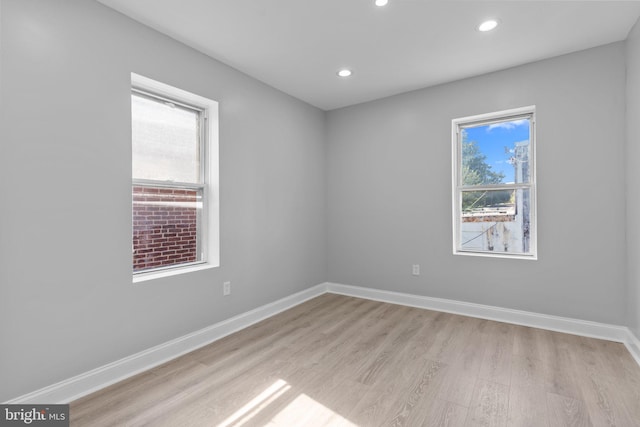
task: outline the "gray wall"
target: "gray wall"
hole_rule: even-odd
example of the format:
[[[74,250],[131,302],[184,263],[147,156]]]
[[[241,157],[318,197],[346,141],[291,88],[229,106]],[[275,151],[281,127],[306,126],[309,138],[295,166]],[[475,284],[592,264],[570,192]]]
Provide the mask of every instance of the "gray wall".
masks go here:
[[[640,337],[640,246],[638,242],[640,238],[640,197],[637,192],[640,187],[640,169],[639,165],[640,153],[640,136],[638,132],[638,124],[640,120],[640,21],[637,22],[630,34],[626,43],[627,53],[627,110],[626,114],[627,122],[627,191],[627,250],[629,294],[628,301],[628,324],[637,337]]]
[[[324,112],[275,90],[92,1],[2,0],[2,60],[0,188],[2,194],[0,223],[0,401],[4,401],[102,365],[323,282],[326,275]],[[131,203],[130,72],[135,72],[220,102],[221,268],[136,284],[131,281]],[[232,280],[232,296],[222,298],[222,281]]]
[[[627,292],[625,250],[625,43],[618,43],[495,73],[328,112],[328,279],[334,282],[491,305],[614,324],[624,324]],[[451,194],[451,119],[535,104],[537,108],[538,214],[538,261],[462,256],[452,255]],[[422,274],[418,277],[411,276],[411,264],[421,264]]]

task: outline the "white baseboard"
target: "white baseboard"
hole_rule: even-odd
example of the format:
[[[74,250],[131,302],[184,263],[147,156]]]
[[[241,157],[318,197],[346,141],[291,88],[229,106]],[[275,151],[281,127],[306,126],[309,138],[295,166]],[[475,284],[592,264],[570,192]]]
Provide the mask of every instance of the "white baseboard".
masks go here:
[[[629,332],[628,339],[624,343],[627,348],[638,364],[640,365],[640,339],[636,336],[635,336],[630,329]]]
[[[327,292],[379,301],[456,314],[526,326],[623,343],[640,366],[640,341],[627,327],[569,318],[471,303],[395,292],[333,283],[325,283]]]
[[[8,404],[33,404],[38,403],[65,404],[127,378],[152,368],[199,348],[324,293],[331,293],[457,314],[527,326],[624,343],[640,366],[640,340],[626,327],[483,305],[457,301],[333,283],[323,283],[279,300],[127,357],[71,378],[13,399]]]
[[[127,378],[152,368],[224,337],[308,300],[315,297],[326,293],[326,285],[320,284],[308,289],[194,332],[108,364],[52,385],[16,398],[5,403],[8,404],[33,404],[37,403],[58,404],[65,404]]]

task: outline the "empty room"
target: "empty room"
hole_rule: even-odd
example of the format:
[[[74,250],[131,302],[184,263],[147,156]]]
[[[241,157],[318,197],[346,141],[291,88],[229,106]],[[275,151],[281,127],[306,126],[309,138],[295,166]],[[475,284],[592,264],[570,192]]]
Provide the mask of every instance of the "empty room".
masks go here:
[[[223,0],[0,0],[0,425],[145,426],[640,426],[640,133],[640,10],[640,1]]]

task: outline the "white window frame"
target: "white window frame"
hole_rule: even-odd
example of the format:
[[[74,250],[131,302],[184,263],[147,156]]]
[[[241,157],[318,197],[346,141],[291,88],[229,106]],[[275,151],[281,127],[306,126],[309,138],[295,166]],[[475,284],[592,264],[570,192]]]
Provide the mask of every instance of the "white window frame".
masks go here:
[[[154,268],[133,273],[133,279],[134,283],[196,271],[220,266],[219,197],[219,167],[218,102],[154,80],[131,72],[131,93],[137,92],[143,95],[172,102],[193,110],[200,111],[200,168],[201,180],[200,184],[141,179],[132,179],[132,188],[137,185],[194,190],[202,190],[201,230],[197,240],[197,251],[202,254],[200,260],[195,262]]]
[[[483,114],[454,119],[452,121],[452,184],[453,240],[453,254],[458,255],[480,256],[532,260],[537,260],[537,205],[536,182],[536,109],[535,105]],[[479,191],[490,190],[507,190],[528,189],[530,193],[530,207],[529,252],[525,254],[462,249],[461,245],[462,197],[463,190],[470,190],[470,189]],[[474,186],[463,186],[461,173],[462,155],[462,128],[484,125],[526,118],[530,120],[530,151],[529,155],[530,169],[530,183],[484,185]]]

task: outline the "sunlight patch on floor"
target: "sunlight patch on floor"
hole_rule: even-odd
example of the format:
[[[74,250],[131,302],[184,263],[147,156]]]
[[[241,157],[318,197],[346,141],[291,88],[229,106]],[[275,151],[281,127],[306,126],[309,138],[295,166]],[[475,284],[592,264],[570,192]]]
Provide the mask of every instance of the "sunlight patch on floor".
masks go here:
[[[276,414],[266,425],[273,427],[288,427],[300,425],[311,426],[326,426],[357,427],[357,426],[325,406],[303,393],[300,393],[285,407]],[[262,392],[218,425],[218,427],[239,427],[251,422],[260,412],[293,389],[286,381],[279,379]]]
[[[217,427],[228,427],[233,425],[235,427],[241,426],[247,422],[264,408],[283,394],[287,392],[291,387],[283,380],[277,380],[277,381],[221,423]]]
[[[295,398],[291,403],[274,417],[269,425],[273,427],[277,426],[280,427],[297,425],[312,426],[327,426],[358,427],[346,419],[320,403],[303,393]]]

